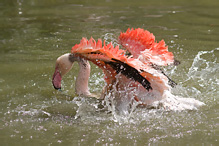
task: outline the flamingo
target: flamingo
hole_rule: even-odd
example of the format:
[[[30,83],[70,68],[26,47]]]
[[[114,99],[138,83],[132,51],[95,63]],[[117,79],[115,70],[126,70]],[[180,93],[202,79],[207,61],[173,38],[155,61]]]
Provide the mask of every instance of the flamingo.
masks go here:
[[[71,53],[68,53],[61,56],[56,60],[55,70],[52,81],[53,85],[55,89],[61,89],[61,81],[63,76],[70,71],[75,61],[79,63],[80,70],[76,82],[75,88],[76,93],[80,95],[91,96],[88,87],[88,79],[90,75],[90,66],[89,61],[96,65],[103,70],[106,85],[103,90],[103,94],[101,96],[102,100],[108,93],[110,93],[115,86],[117,91],[126,91],[131,93],[128,98],[133,98],[141,104],[147,105],[160,100],[166,98],[165,92],[171,90],[172,86],[177,84],[169,78],[158,66],[165,66],[173,64],[179,64],[179,62],[174,59],[173,53],[169,52],[168,48],[163,40],[157,43],[153,34],[146,30],[140,28],[134,29],[133,28],[121,33],[119,37],[119,42],[125,49],[119,49],[119,46],[114,47],[111,43],[107,44],[100,39],[96,42],[91,36],[91,39],[82,38],[81,42],[72,47]],[[127,55],[127,52],[131,54],[132,55]]]

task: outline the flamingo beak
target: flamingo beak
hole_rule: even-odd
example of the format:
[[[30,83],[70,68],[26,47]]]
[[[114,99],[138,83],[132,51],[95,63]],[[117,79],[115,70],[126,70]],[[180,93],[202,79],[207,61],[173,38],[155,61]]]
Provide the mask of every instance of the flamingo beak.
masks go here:
[[[54,72],[52,81],[53,85],[56,90],[60,90],[61,88],[61,83],[62,77],[60,72],[58,68],[59,67],[56,67],[55,72]]]

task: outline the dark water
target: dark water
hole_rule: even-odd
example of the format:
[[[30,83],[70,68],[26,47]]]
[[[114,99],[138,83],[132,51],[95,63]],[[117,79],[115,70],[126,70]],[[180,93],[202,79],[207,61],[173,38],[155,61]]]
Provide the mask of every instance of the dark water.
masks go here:
[[[0,131],[0,145],[120,145],[218,145],[219,129],[219,78],[219,65],[218,61],[219,53],[219,1],[215,0],[207,1],[201,0],[169,1],[134,1],[128,0],[116,1],[112,0],[92,1],[49,0],[45,1],[29,0],[0,0],[0,7]],[[129,118],[121,117],[106,110],[110,107],[99,108],[100,102],[93,99],[76,96],[74,92],[74,82],[79,68],[76,64],[72,70],[63,80],[64,93],[57,92],[53,88],[51,82],[55,61],[57,57],[70,51],[71,47],[80,41],[82,37],[104,38],[108,40],[116,40],[120,31],[124,31],[129,27],[140,27],[148,30],[154,34],[157,40],[164,39],[169,48],[181,63],[179,67],[167,67],[166,71],[179,85],[171,92],[177,96],[193,98],[204,102],[206,106],[190,111],[177,111],[151,110],[139,108],[130,113]],[[99,69],[92,65],[92,72],[89,84],[91,92],[100,93],[104,84],[103,75]]]

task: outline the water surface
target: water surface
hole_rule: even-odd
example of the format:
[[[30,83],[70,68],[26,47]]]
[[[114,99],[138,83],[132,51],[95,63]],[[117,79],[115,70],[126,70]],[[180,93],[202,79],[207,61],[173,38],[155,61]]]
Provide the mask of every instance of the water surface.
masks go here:
[[[1,145],[59,145],[154,145],[217,145],[219,133],[219,105],[219,86],[219,64],[217,59],[219,55],[219,12],[217,0],[205,1],[194,1],[186,0],[177,2],[173,1],[119,1],[108,0],[104,1],[72,1],[64,0],[60,1],[52,0],[43,1],[29,0],[6,1],[2,0],[0,4],[0,86],[0,137]],[[129,118],[120,116],[109,111],[108,107],[100,108],[101,103],[93,99],[76,96],[74,92],[74,84],[78,70],[77,63],[70,73],[64,77],[62,85],[64,93],[57,92],[53,88],[51,82],[55,61],[57,57],[70,51],[71,47],[80,41],[82,37],[104,38],[108,40],[116,40],[120,31],[124,31],[129,27],[140,27],[148,30],[153,33],[158,41],[164,39],[170,50],[181,63],[178,67],[165,67],[167,74],[177,82],[178,86],[171,92],[177,96],[196,99],[204,102],[206,106],[190,111],[169,111],[139,108],[130,113]],[[104,85],[103,75],[100,69],[92,64],[92,72],[89,85],[91,92],[98,94]]]

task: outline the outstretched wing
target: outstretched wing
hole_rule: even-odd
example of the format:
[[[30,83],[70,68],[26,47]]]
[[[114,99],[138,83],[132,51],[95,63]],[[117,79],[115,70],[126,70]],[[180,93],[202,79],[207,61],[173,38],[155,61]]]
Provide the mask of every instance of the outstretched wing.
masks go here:
[[[145,89],[149,90],[153,88],[153,86],[151,86],[151,82],[158,87],[158,86],[163,88],[160,89],[166,89],[166,80],[162,77],[164,76],[159,76],[159,74],[156,70],[149,66],[141,62],[140,60],[132,58],[128,58],[125,54],[125,50],[119,49],[119,46],[114,47],[111,43],[106,45],[104,41],[103,45],[101,40],[98,40],[97,44],[96,42],[92,37],[89,41],[85,38],[83,38],[80,44],[77,44],[72,48],[71,53],[73,53],[79,55],[79,56],[91,61],[92,62],[98,66],[104,71],[105,75],[106,82],[109,83],[115,79],[115,75],[119,73],[121,73],[127,77],[132,79],[141,84]]]
[[[175,63],[174,62],[174,57],[172,53],[168,51],[168,47],[165,44],[164,40],[161,40],[159,43],[155,42],[155,37],[153,34],[146,30],[139,28],[135,29],[131,28],[133,29],[129,29],[125,32],[120,34],[119,39],[120,44],[124,47],[132,54],[134,58],[138,58],[140,60],[145,63],[149,63],[154,64],[161,66],[164,66]]]

